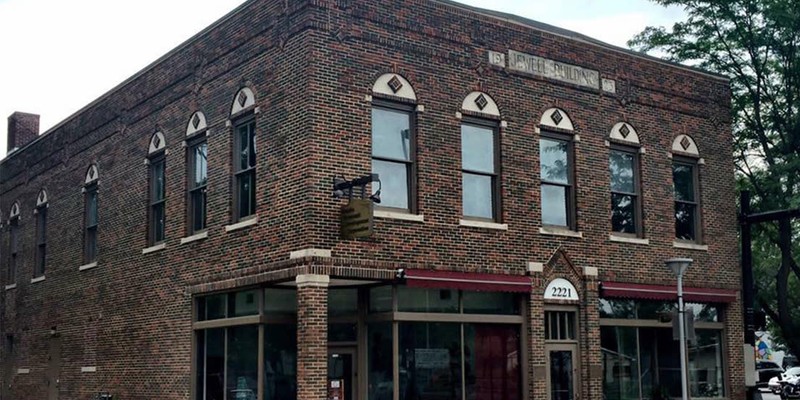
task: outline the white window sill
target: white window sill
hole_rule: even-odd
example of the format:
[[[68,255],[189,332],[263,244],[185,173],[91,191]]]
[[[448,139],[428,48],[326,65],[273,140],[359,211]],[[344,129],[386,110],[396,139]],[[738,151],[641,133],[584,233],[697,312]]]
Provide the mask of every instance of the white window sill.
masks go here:
[[[16,288],[17,286],[15,282],[14,284],[6,285],[5,286],[5,290],[11,290]]]
[[[238,230],[258,224],[258,216],[256,216],[230,225],[225,226],[225,231],[230,232]]]
[[[30,369],[26,368],[20,368],[18,369],[17,370],[17,374],[28,374],[30,373]]]
[[[459,225],[464,226],[470,227],[490,229],[499,230],[508,230],[508,224],[504,224],[492,222],[464,219],[460,219]]]
[[[32,284],[44,281],[45,280],[45,276],[43,274],[43,276],[32,278],[30,282]]]
[[[399,212],[380,210],[373,211],[373,216],[377,218],[393,219],[424,223],[424,215],[420,214],[412,214]]]
[[[539,229],[539,233],[545,235],[549,235],[569,237],[579,238],[583,238],[582,232],[570,230],[565,228],[551,227],[542,227]]]
[[[83,271],[95,268],[98,265],[97,262],[93,262],[88,264],[83,265],[78,268],[79,271]]]
[[[142,254],[147,254],[163,250],[166,248],[166,243],[163,243],[163,242],[147,248],[146,248],[142,250]]]
[[[331,250],[327,249],[318,249],[311,248],[307,249],[299,250],[290,252],[289,258],[294,259],[308,257],[320,257],[331,258],[332,254]]]
[[[634,244],[649,245],[649,239],[617,235],[611,234],[608,239],[613,242],[626,243]]]
[[[708,245],[704,245],[693,243],[678,241],[673,241],[673,247],[676,248],[693,250],[704,251],[708,251]]]
[[[185,244],[204,239],[208,238],[208,231],[205,231],[186,237],[180,239],[180,244]]]
[[[81,367],[81,373],[92,373],[97,372],[97,367],[93,366],[89,367]]]

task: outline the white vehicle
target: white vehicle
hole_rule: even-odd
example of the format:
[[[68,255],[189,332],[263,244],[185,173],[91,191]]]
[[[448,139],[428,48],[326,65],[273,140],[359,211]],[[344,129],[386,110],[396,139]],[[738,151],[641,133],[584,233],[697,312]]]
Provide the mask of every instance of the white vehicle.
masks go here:
[[[800,377],[800,367],[792,367],[787,370],[778,377],[774,377],[769,380],[768,385],[769,390],[775,394],[780,394],[783,386],[787,379]]]

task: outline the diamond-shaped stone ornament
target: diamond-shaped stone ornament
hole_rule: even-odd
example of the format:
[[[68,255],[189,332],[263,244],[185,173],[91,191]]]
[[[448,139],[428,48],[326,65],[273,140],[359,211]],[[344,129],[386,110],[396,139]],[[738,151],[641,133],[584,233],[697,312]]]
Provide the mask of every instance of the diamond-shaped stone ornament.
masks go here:
[[[682,140],[681,139],[680,144],[683,149],[683,150],[687,150],[691,144],[691,142],[688,138],[684,136]]]
[[[563,119],[563,117],[561,114],[558,110],[556,110],[551,114],[551,118],[557,126],[558,126]]]
[[[157,149],[160,147],[161,141],[159,135],[154,135],[152,142],[153,143],[153,147]]]
[[[628,135],[630,134],[630,130],[627,125],[623,124],[621,128],[619,130],[620,133],[623,138],[627,139]]]
[[[480,94],[475,100],[475,104],[477,105],[480,110],[482,110],[488,105],[488,101],[484,95]]]
[[[200,121],[200,117],[196,114],[195,114],[192,120],[192,124],[195,130],[196,129],[197,129],[199,125]]]
[[[241,92],[237,99],[240,106],[240,107],[244,107],[245,104],[247,100],[247,95],[243,92]]]
[[[393,76],[387,83],[390,88],[395,94],[403,87],[403,83],[399,80],[397,76]]]

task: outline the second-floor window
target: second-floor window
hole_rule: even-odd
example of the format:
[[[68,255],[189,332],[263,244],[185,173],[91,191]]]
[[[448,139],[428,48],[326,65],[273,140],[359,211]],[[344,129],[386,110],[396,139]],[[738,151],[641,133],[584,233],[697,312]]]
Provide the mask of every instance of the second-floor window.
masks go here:
[[[640,200],[638,178],[638,159],[637,154],[633,149],[629,150],[621,147],[611,149],[609,153],[610,182],[611,196],[611,224],[612,232],[633,235],[640,233]]]
[[[165,241],[165,231],[166,211],[165,207],[166,195],[165,169],[166,161],[164,154],[162,154],[154,157],[149,160],[149,233],[148,237],[149,245],[154,245]]]
[[[463,215],[467,217],[490,220],[498,220],[500,215],[499,204],[499,148],[497,141],[496,127],[487,124],[473,123],[464,123],[461,127],[462,161],[462,195]]]
[[[575,229],[572,159],[572,143],[569,139],[556,136],[543,136],[540,140],[540,168],[542,224],[546,226],[563,227],[569,229]]]
[[[410,212],[414,211],[414,143],[411,108],[374,106],[372,110],[372,172],[378,174],[381,182],[381,206]]]
[[[36,211],[36,254],[34,268],[34,278],[44,276],[46,267],[47,245],[47,211],[48,209],[46,204],[37,207]]]
[[[18,265],[20,248],[19,250],[19,215],[11,217],[9,225],[9,259],[7,277],[7,285],[15,284]]]
[[[255,122],[254,118],[235,124],[234,131],[234,155],[233,159],[234,165],[235,184],[234,191],[234,221],[238,221],[245,218],[255,215],[256,209],[256,145]]]
[[[97,257],[98,220],[98,192],[96,182],[85,187],[85,193],[84,197],[85,201],[84,224],[85,228],[84,235],[84,260],[86,264],[95,262]]]
[[[188,149],[187,171],[188,185],[188,226],[190,234],[196,233],[206,229],[206,206],[207,166],[207,142],[204,140],[190,143]]]
[[[675,230],[676,240],[697,241],[699,237],[699,197],[697,189],[698,178],[697,173],[697,163],[693,160],[674,157],[672,168],[673,176],[675,209]]]

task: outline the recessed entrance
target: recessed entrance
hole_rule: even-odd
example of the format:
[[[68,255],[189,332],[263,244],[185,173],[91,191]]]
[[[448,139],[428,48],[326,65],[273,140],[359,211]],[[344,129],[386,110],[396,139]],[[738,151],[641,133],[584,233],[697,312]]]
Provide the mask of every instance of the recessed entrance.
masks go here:
[[[355,347],[330,347],[328,353],[328,400],[357,400],[357,353]]]

